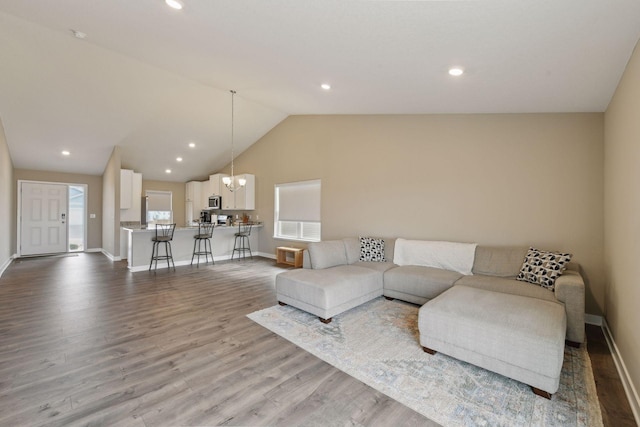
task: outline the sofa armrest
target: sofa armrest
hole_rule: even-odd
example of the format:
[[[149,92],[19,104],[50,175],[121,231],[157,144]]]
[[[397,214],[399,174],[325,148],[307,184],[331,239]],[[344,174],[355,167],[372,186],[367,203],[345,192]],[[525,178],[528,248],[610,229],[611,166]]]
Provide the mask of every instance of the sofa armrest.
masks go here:
[[[585,286],[583,278],[578,271],[570,270],[566,270],[563,274],[555,280],[555,295],[558,301],[564,303],[567,317],[567,340],[579,344],[584,342],[585,334]]]
[[[311,269],[311,263],[309,253],[307,249],[304,249],[303,254],[303,268],[307,269]]]

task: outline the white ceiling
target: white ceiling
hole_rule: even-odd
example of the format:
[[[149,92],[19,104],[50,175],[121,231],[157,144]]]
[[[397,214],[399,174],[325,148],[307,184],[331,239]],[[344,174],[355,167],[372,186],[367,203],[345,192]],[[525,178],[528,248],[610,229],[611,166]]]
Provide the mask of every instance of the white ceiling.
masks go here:
[[[640,0],[528,0],[422,1],[320,0],[183,0],[185,7],[180,12],[167,7],[162,0],[0,0],[0,114],[15,167],[101,175],[114,146],[122,146],[123,165],[143,173],[145,179],[180,181],[202,178],[228,164],[230,157],[230,89],[236,89],[236,152],[242,152],[290,114],[517,113],[522,112],[604,112],[640,34]],[[466,73],[458,79],[447,76],[448,67],[461,65]],[[84,41],[73,37],[70,28],[88,34]],[[332,91],[321,91],[319,84],[331,82]],[[73,153],[65,159],[59,153],[65,148]],[[197,149],[186,148],[193,140]]]

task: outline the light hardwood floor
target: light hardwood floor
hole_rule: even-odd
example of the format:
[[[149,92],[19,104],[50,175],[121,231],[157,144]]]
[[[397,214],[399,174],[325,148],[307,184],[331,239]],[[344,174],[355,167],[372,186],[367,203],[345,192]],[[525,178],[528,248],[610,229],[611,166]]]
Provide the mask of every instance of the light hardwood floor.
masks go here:
[[[246,318],[246,314],[275,304],[274,276],[284,270],[265,258],[194,267],[177,267],[176,271],[129,273],[124,262],[112,263],[99,253],[13,261],[0,280],[0,426],[73,425],[112,425],[135,426],[193,425],[436,425],[431,421],[320,360]],[[610,369],[611,356],[598,344],[592,358],[595,372],[603,366],[601,379],[595,375],[607,425],[634,425],[629,408],[620,402],[621,382]],[[602,334],[590,328],[589,340],[597,343]]]

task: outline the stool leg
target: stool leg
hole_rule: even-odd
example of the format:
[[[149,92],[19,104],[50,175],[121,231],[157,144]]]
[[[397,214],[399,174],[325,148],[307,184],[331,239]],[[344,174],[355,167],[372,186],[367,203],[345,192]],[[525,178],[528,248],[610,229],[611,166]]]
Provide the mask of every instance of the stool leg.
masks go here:
[[[198,239],[195,239],[194,237],[194,245],[193,250],[191,263],[190,265],[194,264],[193,263],[194,258],[196,251],[196,243]]]
[[[168,269],[170,269],[169,256],[168,242],[164,242],[165,250],[165,254],[167,261]]]
[[[250,246],[250,240],[249,236],[245,236],[247,243],[247,247],[249,251],[250,255],[251,260],[252,258],[252,254]]]
[[[211,254],[212,260],[212,264],[215,264],[215,260],[214,259],[212,250],[211,239],[207,239],[207,240],[209,247],[209,253]]]
[[[168,256],[170,257],[172,266],[175,272],[175,264],[173,259],[171,243],[170,241],[168,242],[167,243],[169,251],[169,252]]]
[[[197,257],[197,266],[199,269],[199,260],[201,252],[201,239],[196,239],[197,241],[197,253],[196,251]]]
[[[155,250],[156,248],[156,243],[158,242],[153,242],[152,249],[151,259],[150,264],[149,271],[150,271],[153,264]],[[156,261],[156,265],[157,267],[157,263]]]
[[[238,237],[240,236],[235,236],[234,243],[234,247],[232,252],[232,256],[231,260],[235,259],[234,258],[235,252],[237,251],[237,247]]]

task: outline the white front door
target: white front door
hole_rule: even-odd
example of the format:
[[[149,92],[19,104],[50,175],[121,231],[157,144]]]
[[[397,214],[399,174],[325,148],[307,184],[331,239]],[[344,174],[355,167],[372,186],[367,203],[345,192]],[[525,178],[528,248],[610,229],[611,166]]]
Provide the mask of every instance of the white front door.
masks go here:
[[[20,255],[34,255],[67,252],[67,223],[68,189],[67,185],[21,182],[20,247]]]

